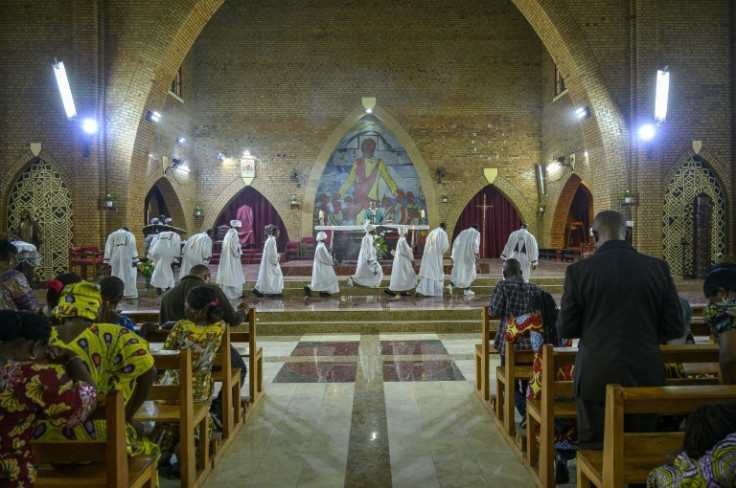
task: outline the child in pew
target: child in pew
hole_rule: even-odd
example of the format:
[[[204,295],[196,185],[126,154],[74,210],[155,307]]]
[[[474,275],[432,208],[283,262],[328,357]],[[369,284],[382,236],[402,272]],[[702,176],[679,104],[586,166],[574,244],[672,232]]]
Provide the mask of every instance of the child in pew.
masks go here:
[[[542,371],[543,344],[552,344],[557,347],[565,347],[573,345],[571,340],[558,337],[556,327],[558,309],[553,297],[548,292],[542,291],[530,299],[529,304],[530,313],[512,318],[508,321],[505,333],[507,342],[512,343],[518,338],[528,333],[535,353],[532,374],[528,382],[526,399],[537,399],[541,397],[542,375],[547,373]],[[575,457],[575,451],[578,447],[576,425],[574,421],[569,419],[556,419],[554,429],[554,440],[555,450],[557,454],[554,465],[555,473],[555,483],[562,484],[569,482],[569,474],[566,461]],[[568,380],[572,380],[572,367],[565,367],[554,373]],[[535,436],[539,437],[539,432],[535,432]]]
[[[186,319],[178,321],[171,330],[163,346],[164,350],[190,349],[192,358],[194,401],[210,401],[214,388],[214,381],[211,375],[213,362],[221,344],[226,325],[222,318],[223,313],[213,289],[206,286],[196,286],[188,292],[185,304]],[[171,458],[175,451],[179,440],[179,427],[177,423],[162,422],[156,424],[152,436],[162,449],[159,467],[165,477],[177,477],[179,472],[178,465],[171,465]],[[157,380],[157,384],[179,384],[179,376],[175,372],[168,370]],[[212,422],[209,418],[208,425],[210,433],[214,430]]]
[[[51,333],[50,344],[59,347],[71,350],[79,356],[92,376],[98,395],[103,396],[112,389],[122,390],[126,406],[126,434],[128,456],[158,455],[158,446],[143,436],[143,424],[134,420],[134,414],[146,399],[155,378],[154,361],[148,350],[148,344],[141,337],[125,328],[116,325],[97,322],[102,301],[99,289],[90,282],[83,281],[63,286],[58,306],[52,312],[60,324]],[[106,422],[102,419],[86,423],[73,429],[60,429],[46,423],[40,423],[34,431],[34,438],[45,440],[104,440],[106,436]]]
[[[647,481],[647,487],[652,488],[667,487],[694,488],[705,487],[712,488],[736,486],[736,402],[702,405],[691,414],[686,423],[682,451],[672,456],[667,464],[651,471]]]

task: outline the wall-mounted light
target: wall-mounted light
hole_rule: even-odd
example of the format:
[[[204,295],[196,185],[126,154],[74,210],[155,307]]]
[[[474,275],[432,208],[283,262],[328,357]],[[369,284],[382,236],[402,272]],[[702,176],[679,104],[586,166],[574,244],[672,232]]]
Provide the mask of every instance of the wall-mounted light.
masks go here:
[[[374,106],[375,108],[376,102],[376,98],[374,97],[362,97],[362,104],[364,108],[366,113],[372,113]]]
[[[68,120],[74,118],[77,114],[76,108],[74,102],[69,83],[63,61],[59,61],[52,65],[54,73]]]
[[[590,116],[590,112],[588,107],[586,106],[580,106],[582,107],[578,107],[575,111],[575,115],[578,120],[582,120],[587,118]]]
[[[224,153],[220,152],[218,155],[218,160],[221,161],[225,161],[227,159]]]
[[[87,118],[83,120],[81,126],[83,131],[88,134],[93,134],[97,133],[98,129],[98,124],[96,120],[92,118]]]
[[[650,123],[646,123],[641,126],[638,131],[638,135],[640,139],[644,141],[648,141],[654,138],[656,134],[657,129],[655,125]]]
[[[251,155],[250,151],[246,149],[245,151],[244,149],[243,155],[246,156],[251,156]]]
[[[667,65],[665,67],[657,71],[656,84],[655,109],[655,119],[658,123],[662,123],[665,119],[667,114],[669,83],[670,74]]]
[[[156,123],[160,122],[162,116],[160,112],[153,110],[149,110],[147,114],[146,119],[151,122]]]
[[[180,137],[177,137],[176,142],[180,144],[184,144],[186,142],[186,138],[182,136],[178,136]]]

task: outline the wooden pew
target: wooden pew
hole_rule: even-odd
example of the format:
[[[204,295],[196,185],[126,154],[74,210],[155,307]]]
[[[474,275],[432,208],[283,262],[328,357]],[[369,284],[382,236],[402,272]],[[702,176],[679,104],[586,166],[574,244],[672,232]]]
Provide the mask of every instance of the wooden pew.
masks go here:
[[[577,419],[575,403],[569,398],[573,396],[573,382],[559,379],[556,373],[552,375],[543,374],[548,371],[557,372],[561,367],[574,365],[577,349],[572,347],[556,348],[546,344],[543,348],[542,391],[541,398],[537,400],[527,400],[527,430],[528,434],[526,463],[535,481],[541,486],[554,486],[554,419]],[[668,386],[703,385],[717,385],[719,381],[717,366],[719,350],[717,345],[661,345],[660,349],[665,363],[684,363],[686,371],[691,370],[687,365],[708,365],[716,361],[716,370],[701,371],[709,376],[682,378],[670,378],[665,381]],[[537,424],[541,427],[538,447],[534,437]],[[558,397],[568,397],[563,401]]]
[[[240,375],[240,368],[231,368],[231,339],[230,328],[226,326],[220,349],[216,355],[212,366],[219,366],[218,370],[212,372],[213,380],[222,382],[222,435],[221,444],[214,450],[213,465],[219,460],[242,426],[244,421],[244,416],[241,411],[240,392],[241,388]]]
[[[475,392],[479,397],[486,408],[493,413],[490,403],[490,364],[489,366],[490,355],[498,353],[493,346],[496,334],[496,330],[491,330],[491,320],[498,320],[499,316],[492,316],[489,311],[489,307],[483,307],[482,316],[482,322],[481,343],[475,345],[476,377]],[[498,328],[498,322],[495,327]]]
[[[127,315],[133,324],[138,325],[147,322],[158,324],[160,323],[159,319],[160,315],[158,310],[136,310],[132,311],[125,311],[119,312],[123,315]]]
[[[600,488],[618,488],[627,483],[644,483],[651,470],[664,464],[667,455],[676,452],[681,448],[683,440],[683,432],[660,432],[630,433],[624,432],[624,414],[653,414],[674,415],[689,414],[701,405],[710,403],[736,401],[736,386],[715,385],[697,386],[633,387],[624,388],[619,385],[607,385],[604,440],[603,451],[583,450],[577,452],[577,488],[587,488],[591,483]]]
[[[513,343],[506,343],[506,354],[504,366],[499,366],[496,371],[496,399],[492,403],[495,409],[495,420],[509,443],[516,451],[519,456],[523,458],[524,440],[516,437],[515,418],[514,388],[516,380],[528,380],[531,375],[534,358],[534,351],[528,350],[516,350]]]
[[[179,422],[180,435],[178,457],[180,462],[181,486],[185,488],[201,486],[212,467],[209,457],[209,435],[207,425],[209,406],[208,402],[194,402],[193,398],[191,353],[187,348],[179,351],[160,351],[152,353],[156,369],[160,372],[171,369],[180,371],[180,385],[154,385],[147,400],[135,414],[135,419],[144,422]],[[199,434],[198,453],[195,449],[195,430],[199,426]],[[168,404],[160,401],[178,400],[179,404]]]
[[[263,349],[257,345],[257,338],[256,313],[255,308],[250,308],[248,315],[248,331],[233,331],[231,335],[233,343],[243,343],[247,342],[248,346],[247,351],[237,346],[235,347],[243,357],[247,356],[249,360],[248,366],[249,384],[249,399],[244,403],[246,419],[250,416],[253,411],[255,406],[264,396],[263,373]]]
[[[126,452],[125,415],[125,408],[122,391],[113,390],[106,396],[104,407],[99,404],[96,410],[90,418],[95,419],[105,417],[107,441],[32,441],[32,447],[38,463],[38,476],[35,486],[42,487],[55,487],[72,486],[125,488],[130,487],[141,487],[154,488],[156,484],[156,456],[137,456],[129,459]],[[64,467],[59,465],[69,463],[83,463]]]

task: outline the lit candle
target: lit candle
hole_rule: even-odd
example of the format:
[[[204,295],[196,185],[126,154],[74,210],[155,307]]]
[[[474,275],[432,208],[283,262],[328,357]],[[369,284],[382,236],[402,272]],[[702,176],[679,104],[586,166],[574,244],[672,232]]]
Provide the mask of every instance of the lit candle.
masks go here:
[[[324,217],[324,213],[323,210],[319,210],[319,217],[320,223],[321,223]]]
[[[421,209],[420,214],[422,219],[426,218],[425,217],[425,210],[423,209]]]

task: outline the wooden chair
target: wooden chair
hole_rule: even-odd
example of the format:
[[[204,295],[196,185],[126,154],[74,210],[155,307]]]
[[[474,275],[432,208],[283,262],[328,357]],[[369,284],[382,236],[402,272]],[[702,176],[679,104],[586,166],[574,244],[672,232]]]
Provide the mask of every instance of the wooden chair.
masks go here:
[[[491,320],[498,320],[499,316],[492,316],[489,311],[489,307],[484,307],[482,313],[482,322],[481,343],[475,345],[476,373],[476,382],[475,391],[483,403],[485,407],[492,411],[490,404],[490,354],[499,354],[493,346],[496,334],[496,330],[491,330]],[[496,323],[496,328],[498,327],[498,323]]]
[[[496,397],[494,405],[496,414],[495,419],[510,444],[523,452],[523,445],[514,440],[516,432],[515,423],[514,385],[516,380],[528,380],[531,375],[534,358],[534,351],[528,350],[516,350],[513,343],[506,343],[506,354],[504,366],[499,366],[496,371]]]
[[[209,457],[209,438],[207,424],[209,409],[208,402],[193,401],[191,352],[187,348],[179,351],[161,351],[152,353],[157,371],[180,370],[180,385],[154,385],[149,394],[148,399],[135,414],[136,420],[147,422],[179,422],[179,451],[178,456],[181,468],[181,486],[185,488],[200,486],[210,471],[212,466]],[[199,426],[198,452],[195,448],[195,430]],[[177,399],[178,404],[161,403]]]
[[[542,393],[539,399],[527,400],[527,464],[533,477],[539,486],[548,487],[554,487],[554,460],[555,456],[554,443],[554,422],[556,418],[577,419],[576,407],[573,397],[573,382],[560,377],[557,372],[563,367],[574,365],[577,348],[567,347],[554,348],[551,344],[543,345]],[[538,444],[535,440],[537,426],[541,427]]]
[[[315,241],[314,237],[302,237],[300,241],[299,248],[299,255],[303,257],[308,257],[314,255],[315,245]]]
[[[290,241],[286,243],[285,253],[285,258],[288,262],[288,260],[296,260],[299,255],[299,249],[300,241]]]
[[[32,447],[38,463],[38,476],[35,487],[68,487],[72,486],[121,488],[126,487],[143,487],[154,488],[156,484],[156,456],[145,455],[128,458],[126,450],[125,417],[125,408],[122,391],[113,390],[106,396],[104,406],[99,404],[91,418],[96,419],[105,416],[107,440],[101,441],[33,441]],[[67,467],[59,465],[75,463]]]
[[[69,251],[69,267],[70,271],[74,272],[75,268],[80,267],[80,275],[84,280],[88,280],[89,276],[88,272],[88,268],[92,268],[92,281],[96,280],[97,276],[98,267],[103,265],[103,253],[99,252],[99,248],[95,247],[90,247],[86,248],[79,246],[75,247],[71,247]],[[87,250],[92,248],[92,251]]]
[[[577,488],[588,488],[591,483],[600,488],[618,488],[627,483],[641,483],[645,482],[651,470],[664,464],[668,454],[678,451],[682,447],[683,432],[656,432],[630,433],[624,431],[624,416],[628,414],[647,414],[676,415],[689,414],[701,405],[710,403],[736,401],[736,386],[711,385],[701,386],[631,387],[625,388],[616,384],[607,385],[606,396],[604,441],[603,450],[582,450],[577,452]]]
[[[254,406],[264,397],[263,374],[263,349],[257,345],[257,337],[256,314],[255,308],[250,308],[248,315],[248,332],[243,332],[239,331],[231,333],[231,341],[234,343],[248,343],[247,349],[237,344],[235,347],[242,357],[248,357],[249,393],[249,398],[245,402],[246,419],[252,414]]]
[[[213,460],[213,465],[217,463],[244,423],[244,416],[241,411],[240,393],[241,387],[240,368],[231,368],[231,340],[230,328],[226,326],[219,352],[216,354],[213,366],[219,367],[218,371],[213,371],[212,376],[214,380],[222,382],[222,442],[216,451]]]

